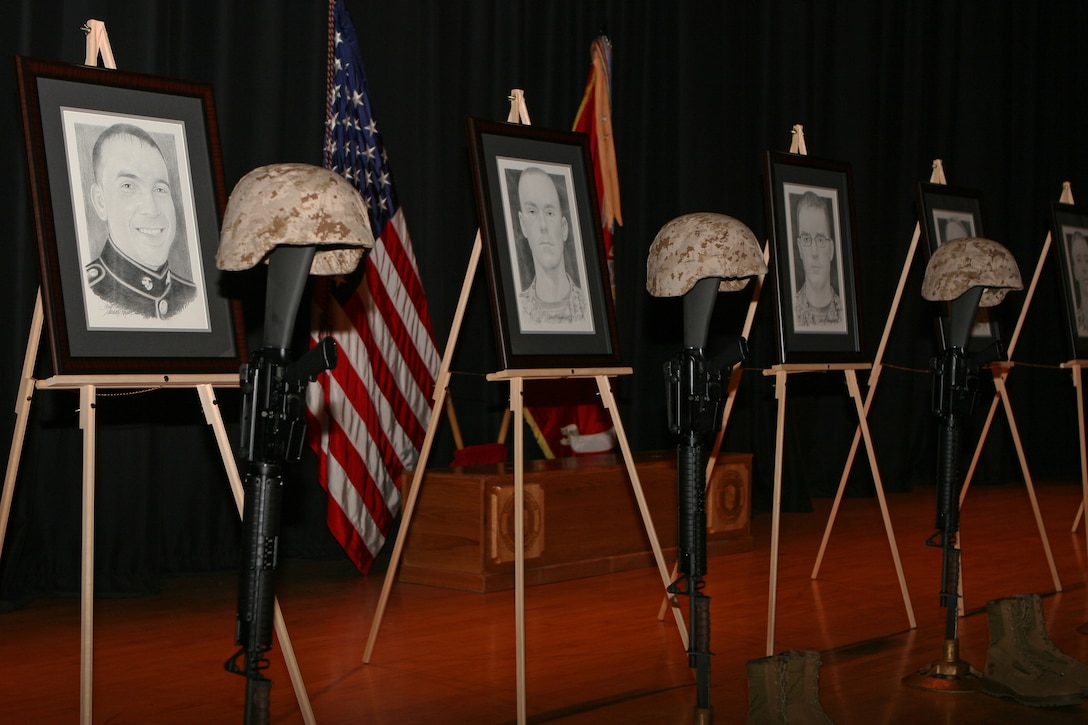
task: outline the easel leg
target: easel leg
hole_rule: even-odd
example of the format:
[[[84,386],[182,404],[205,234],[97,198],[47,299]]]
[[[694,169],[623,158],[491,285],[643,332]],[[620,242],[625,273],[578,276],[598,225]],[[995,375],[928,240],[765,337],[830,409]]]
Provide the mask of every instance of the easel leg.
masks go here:
[[[200,384],[197,388],[207,423],[212,426],[240,517],[244,510],[244,489],[236,464],[226,429],[222,419],[212,386],[208,384]],[[316,721],[293,647],[277,597],[274,601],[274,626],[302,715],[306,725],[314,725]]]
[[[1082,501],[1072,525],[1071,531],[1075,532],[1085,511],[1085,507],[1088,502],[1088,442],[1086,442],[1085,417],[1081,369],[1080,365],[1074,365],[1072,369],[1074,386],[1077,398],[1078,423],[1080,450],[1082,493]],[[1086,545],[1088,545],[1088,525],[1085,526]]]
[[[997,375],[994,381],[1003,404],[1009,426],[1018,456],[1041,541],[1047,560],[1055,589],[1058,593],[1062,591],[1062,587],[1059,577],[1038,503],[1034,487],[1027,464],[1021,440],[1005,387],[1003,375]]]
[[[513,420],[520,421],[515,427],[514,452],[514,531],[515,555],[515,609],[517,720],[519,725],[525,725],[527,716],[526,709],[525,601],[524,558],[524,425],[520,424],[523,419],[523,378],[515,377],[510,379],[510,400]]]
[[[708,456],[706,471],[706,482],[709,487],[710,477],[722,446],[727,426],[740,384],[743,373],[742,365],[738,364],[733,367],[728,386],[723,411],[722,420],[713,445]]]
[[[399,564],[412,516],[421,487],[423,477],[436,433],[438,428],[448,389],[450,374],[444,364],[436,384],[435,399],[428,426],[413,476],[411,487],[403,506],[400,526],[388,566],[364,654],[363,663],[370,662],[384,613]]]
[[[427,430],[420,451],[409,492],[402,508],[401,522],[385,577],[363,657],[363,662],[369,664],[397,570],[426,467],[448,393],[451,363],[482,249],[481,233],[477,231],[471,252],[457,307],[454,314],[444,354],[436,380],[434,398]]]
[[[983,427],[970,464],[967,472],[964,478],[964,482],[960,494],[960,507],[962,505],[973,478],[974,473],[976,469],[995,414],[1000,397],[1000,393],[995,393],[991,402],[990,408]],[[999,375],[996,371],[994,377],[996,382]]]
[[[664,588],[668,588],[672,581],[648,507],[629,445],[612,390],[608,376],[598,375],[596,379],[603,406],[610,414],[624,459],[634,494],[638,503],[646,532],[652,548]],[[673,611],[685,651],[689,646],[688,631],[679,608],[674,606]]]
[[[890,517],[884,489],[878,468],[870,431],[867,423],[866,412],[863,405],[855,371],[848,368],[845,373],[850,394],[854,401],[859,418],[859,428],[863,436],[874,480],[874,484],[901,591],[911,630],[916,628],[916,621],[908,590]]]
[[[861,428],[860,423],[855,432],[837,492],[831,508],[825,530],[810,577],[813,580],[817,579],[832,529],[836,520],[852,466],[861,437]],[[859,414],[865,417],[867,408]]]
[[[32,399],[35,390],[34,369],[43,326],[43,312],[40,289],[36,298],[22,371],[22,375],[15,409],[16,419],[0,502],[0,553],[2,553],[8,524],[20,459],[29,417]]]
[[[21,387],[16,407],[16,415],[15,428],[11,445],[3,486],[3,490],[0,496],[0,553],[2,553],[13,499],[13,495],[18,472],[22,448],[25,438],[34,387],[34,381],[30,379],[24,379],[24,383],[30,383]]]
[[[94,578],[94,510],[95,506],[94,485],[95,463],[95,385],[85,385],[80,388],[80,427],[83,431],[83,484],[82,507],[82,560],[81,583],[81,724],[92,725],[93,667],[93,600]]]
[[[773,490],[769,590],[767,638],[765,656],[772,656],[774,652],[774,645],[777,587],[781,499],[783,450],[786,398],[786,389],[787,373],[781,370],[776,372],[775,395],[778,403]]]

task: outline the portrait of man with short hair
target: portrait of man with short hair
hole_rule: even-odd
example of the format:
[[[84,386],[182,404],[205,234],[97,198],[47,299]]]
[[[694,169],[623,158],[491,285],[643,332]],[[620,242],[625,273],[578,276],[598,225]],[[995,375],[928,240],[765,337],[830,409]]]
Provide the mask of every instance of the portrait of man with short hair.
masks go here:
[[[207,329],[208,319],[195,228],[192,195],[177,149],[184,145],[171,132],[168,124],[68,110],[65,127],[76,217],[76,229],[88,329]]]
[[[847,317],[843,296],[842,250],[839,232],[837,199],[834,190],[804,187],[787,183],[784,188],[788,213],[787,222],[790,233],[790,266],[794,330],[798,333],[815,332],[823,334],[848,334]]]
[[[502,175],[510,253],[517,291],[517,310],[521,332],[593,332],[592,310],[586,288],[586,269],[577,220],[573,218],[570,175],[550,165],[504,159],[505,165]]]

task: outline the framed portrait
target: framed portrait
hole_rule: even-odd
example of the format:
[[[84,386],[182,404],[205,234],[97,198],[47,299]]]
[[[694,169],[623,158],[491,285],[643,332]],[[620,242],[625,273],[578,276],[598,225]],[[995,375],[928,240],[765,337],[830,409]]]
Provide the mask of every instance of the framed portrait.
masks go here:
[[[865,353],[862,342],[860,300],[857,274],[852,175],[849,165],[795,154],[767,151],[765,172],[768,222],[772,235],[772,253],[779,354],[783,363],[829,363],[862,362]]]
[[[587,136],[582,134],[469,118],[468,131],[477,207],[485,250],[493,316],[500,360],[505,369],[609,366],[619,362],[615,321]]]
[[[980,194],[974,190],[950,187],[943,184],[920,182],[917,186],[917,197],[920,225],[925,244],[927,258],[942,244],[957,238],[985,236],[983,225]],[[967,346],[971,350],[981,350],[1001,340],[1000,324],[988,308],[978,308]],[[942,316],[938,331],[942,348],[945,340],[947,320]]]
[[[1070,348],[1075,359],[1088,359],[1088,270],[1088,208],[1052,201],[1051,210],[1052,232],[1052,243],[1058,250],[1060,277],[1060,288],[1065,310]]]
[[[54,374],[101,373],[235,372],[246,355],[240,304],[226,297],[214,259],[226,196],[211,86],[183,81],[16,57],[16,70],[36,232],[43,307]]]

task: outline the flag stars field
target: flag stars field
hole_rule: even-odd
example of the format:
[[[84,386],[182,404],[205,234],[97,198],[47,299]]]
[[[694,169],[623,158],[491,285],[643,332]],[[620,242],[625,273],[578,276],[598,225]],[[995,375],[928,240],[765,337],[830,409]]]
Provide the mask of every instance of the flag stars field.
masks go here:
[[[318,479],[329,494],[327,521],[330,529],[359,570],[365,573],[380,549],[400,506],[399,475],[416,461],[430,417],[430,400],[440,363],[426,301],[403,214],[396,195],[386,153],[372,111],[356,36],[342,0],[332,6],[329,67],[333,74],[329,90],[323,164],[344,176],[357,188],[366,205],[377,242],[354,273],[341,280],[319,279],[314,288],[311,343],[332,335],[340,349],[339,365],[308,388],[309,439],[318,457]]]

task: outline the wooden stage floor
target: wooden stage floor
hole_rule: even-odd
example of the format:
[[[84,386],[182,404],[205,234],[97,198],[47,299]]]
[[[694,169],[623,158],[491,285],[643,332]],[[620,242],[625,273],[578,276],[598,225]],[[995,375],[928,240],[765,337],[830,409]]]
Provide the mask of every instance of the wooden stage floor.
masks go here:
[[[924,545],[935,517],[933,488],[887,496],[918,625],[910,630],[876,499],[849,499],[843,503],[818,580],[809,579],[831,501],[816,500],[814,513],[783,514],[775,650],[812,649],[822,652],[820,692],[824,709],[839,725],[885,723],[1088,723],[1088,705],[1050,710],[1033,709],[980,694],[944,694],[905,687],[901,678],[937,660],[944,633],[943,611],[938,604],[940,551]],[[398,582],[394,587],[370,665],[361,661],[384,575],[359,576],[347,563],[291,561],[280,566],[279,598],[318,723],[351,723],[510,723],[516,719],[514,593],[477,594]],[[527,590],[527,707],[530,722],[679,724],[693,721],[694,681],[673,620],[657,621],[662,592],[657,569],[644,569],[534,587]],[[161,595],[132,599],[98,599],[95,606],[94,723],[237,723],[243,720],[244,680],[224,672],[222,664],[232,654],[236,579],[229,574],[171,577]],[[987,645],[986,600],[1030,591],[1043,594],[1048,633],[1062,650],[1088,662],[1088,568],[1083,530],[1070,531],[1080,499],[1079,481],[1037,483],[1037,493],[1064,591],[1056,594],[1024,484],[971,487],[962,515],[965,609],[960,630],[961,658],[983,669]],[[76,599],[40,599],[26,609],[0,616],[0,723],[75,723],[79,712],[79,608]],[[710,559],[706,591],[712,598],[712,696],[716,723],[744,723],[748,703],[744,661],[765,655],[771,515],[763,513],[753,518],[754,551]],[[272,723],[299,723],[302,719],[278,645],[272,650]]]

